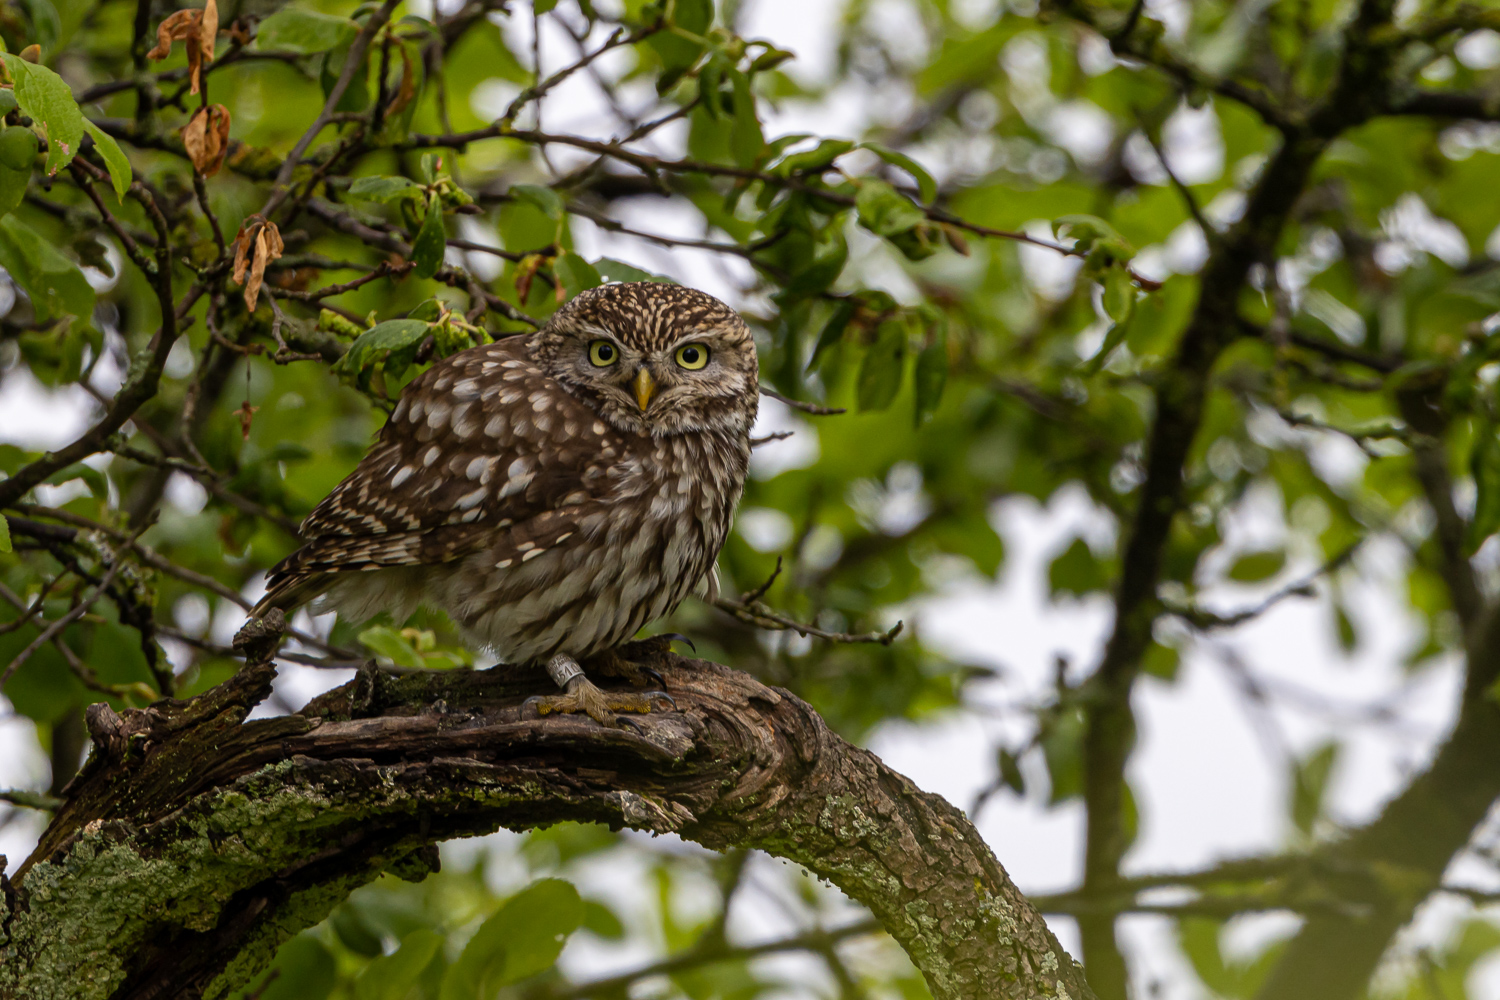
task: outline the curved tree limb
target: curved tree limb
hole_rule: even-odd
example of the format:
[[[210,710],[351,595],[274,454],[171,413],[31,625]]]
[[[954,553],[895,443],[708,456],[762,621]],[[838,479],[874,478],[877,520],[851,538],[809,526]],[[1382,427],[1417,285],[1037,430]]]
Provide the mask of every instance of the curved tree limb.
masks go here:
[[[639,643],[631,656],[660,670],[680,709],[640,719],[640,734],[571,717],[523,719],[521,701],[547,684],[540,671],[385,672],[368,665],[348,684],[310,703],[300,715],[245,721],[252,706],[267,695],[276,670],[269,658],[282,622],[252,622],[238,639],[250,663],[235,677],[193,701],[168,701],[120,716],[101,704],[88,712],[95,749],[35,851],[0,897],[0,997],[139,1000],[151,997],[224,997],[266,964],[281,941],[323,917],[354,888],[385,871],[416,879],[434,869],[440,840],[578,819],[681,835],[711,848],[755,847],[802,864],[864,903],[921,968],[937,1000],[1038,997],[1093,998],[1081,974],[961,812],[832,733],[810,706],[741,672],[667,653],[662,642]]]

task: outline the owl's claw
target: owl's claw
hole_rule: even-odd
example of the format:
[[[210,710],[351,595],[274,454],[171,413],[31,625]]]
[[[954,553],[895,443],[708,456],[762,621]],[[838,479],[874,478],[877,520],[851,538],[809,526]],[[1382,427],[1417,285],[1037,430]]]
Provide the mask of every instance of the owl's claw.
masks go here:
[[[522,705],[522,717],[526,718],[528,709],[535,708],[537,715],[583,713],[602,726],[613,728],[626,724],[640,732],[642,727],[627,718],[614,714],[620,712],[648,714],[654,710],[654,699],[661,698],[677,706],[671,696],[659,691],[646,693],[603,691],[581,675],[570,680],[567,693],[547,696],[538,695],[527,698]]]
[[[669,704],[674,711],[679,710],[675,698],[664,690],[647,691],[640,696],[648,700],[659,699]]]
[[[590,662],[590,668],[607,676],[622,678],[638,689],[653,685],[657,688],[664,688],[666,684],[664,677],[654,669],[626,658],[616,651],[609,651]]]
[[[690,638],[680,633],[673,632],[659,634],[656,638],[667,640],[669,642],[680,642],[686,644],[696,654],[696,646]]]

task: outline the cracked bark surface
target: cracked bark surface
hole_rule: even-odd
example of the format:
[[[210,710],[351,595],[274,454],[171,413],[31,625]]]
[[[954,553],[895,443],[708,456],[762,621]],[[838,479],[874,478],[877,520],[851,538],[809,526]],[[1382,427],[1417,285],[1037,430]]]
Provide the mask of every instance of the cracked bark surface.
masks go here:
[[[39,1000],[225,996],[265,966],[281,941],[322,918],[354,888],[387,871],[414,880],[434,869],[441,840],[575,819],[677,834],[711,848],[752,847],[798,862],[862,902],[912,957],[937,998],[1092,997],[1084,978],[962,813],[835,735],[806,702],[722,665],[677,657],[656,643],[637,644],[631,656],[661,672],[680,709],[639,719],[641,734],[572,717],[522,718],[521,702],[548,684],[542,671],[393,673],[365,667],[352,682],[315,700],[294,716],[246,721],[250,709],[268,694],[276,669],[268,658],[278,622],[242,635],[250,663],[231,680],[190,702],[168,702],[122,715],[96,704],[87,717],[96,747],[35,851],[5,886],[0,958],[0,997]]]

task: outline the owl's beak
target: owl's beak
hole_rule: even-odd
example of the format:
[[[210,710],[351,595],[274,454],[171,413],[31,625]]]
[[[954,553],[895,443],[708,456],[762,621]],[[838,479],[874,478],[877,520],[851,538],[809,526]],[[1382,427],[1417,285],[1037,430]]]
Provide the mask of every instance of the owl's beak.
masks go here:
[[[642,412],[646,411],[656,391],[656,383],[649,371],[644,366],[639,368],[633,382],[633,388],[639,407]]]

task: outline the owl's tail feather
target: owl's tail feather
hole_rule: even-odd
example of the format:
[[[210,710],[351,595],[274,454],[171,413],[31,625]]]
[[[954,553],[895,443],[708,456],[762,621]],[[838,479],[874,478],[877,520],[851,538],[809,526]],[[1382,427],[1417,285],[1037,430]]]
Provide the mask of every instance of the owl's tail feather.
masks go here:
[[[305,547],[294,552],[271,569],[267,579],[267,592],[250,611],[250,617],[260,617],[273,608],[278,608],[287,613],[317,596],[327,585],[327,573],[317,571],[306,565],[308,551]]]
[[[250,617],[261,617],[272,608],[278,608],[287,613],[316,596],[316,580],[312,578],[288,576],[278,580],[273,578],[269,589],[250,611]]]

